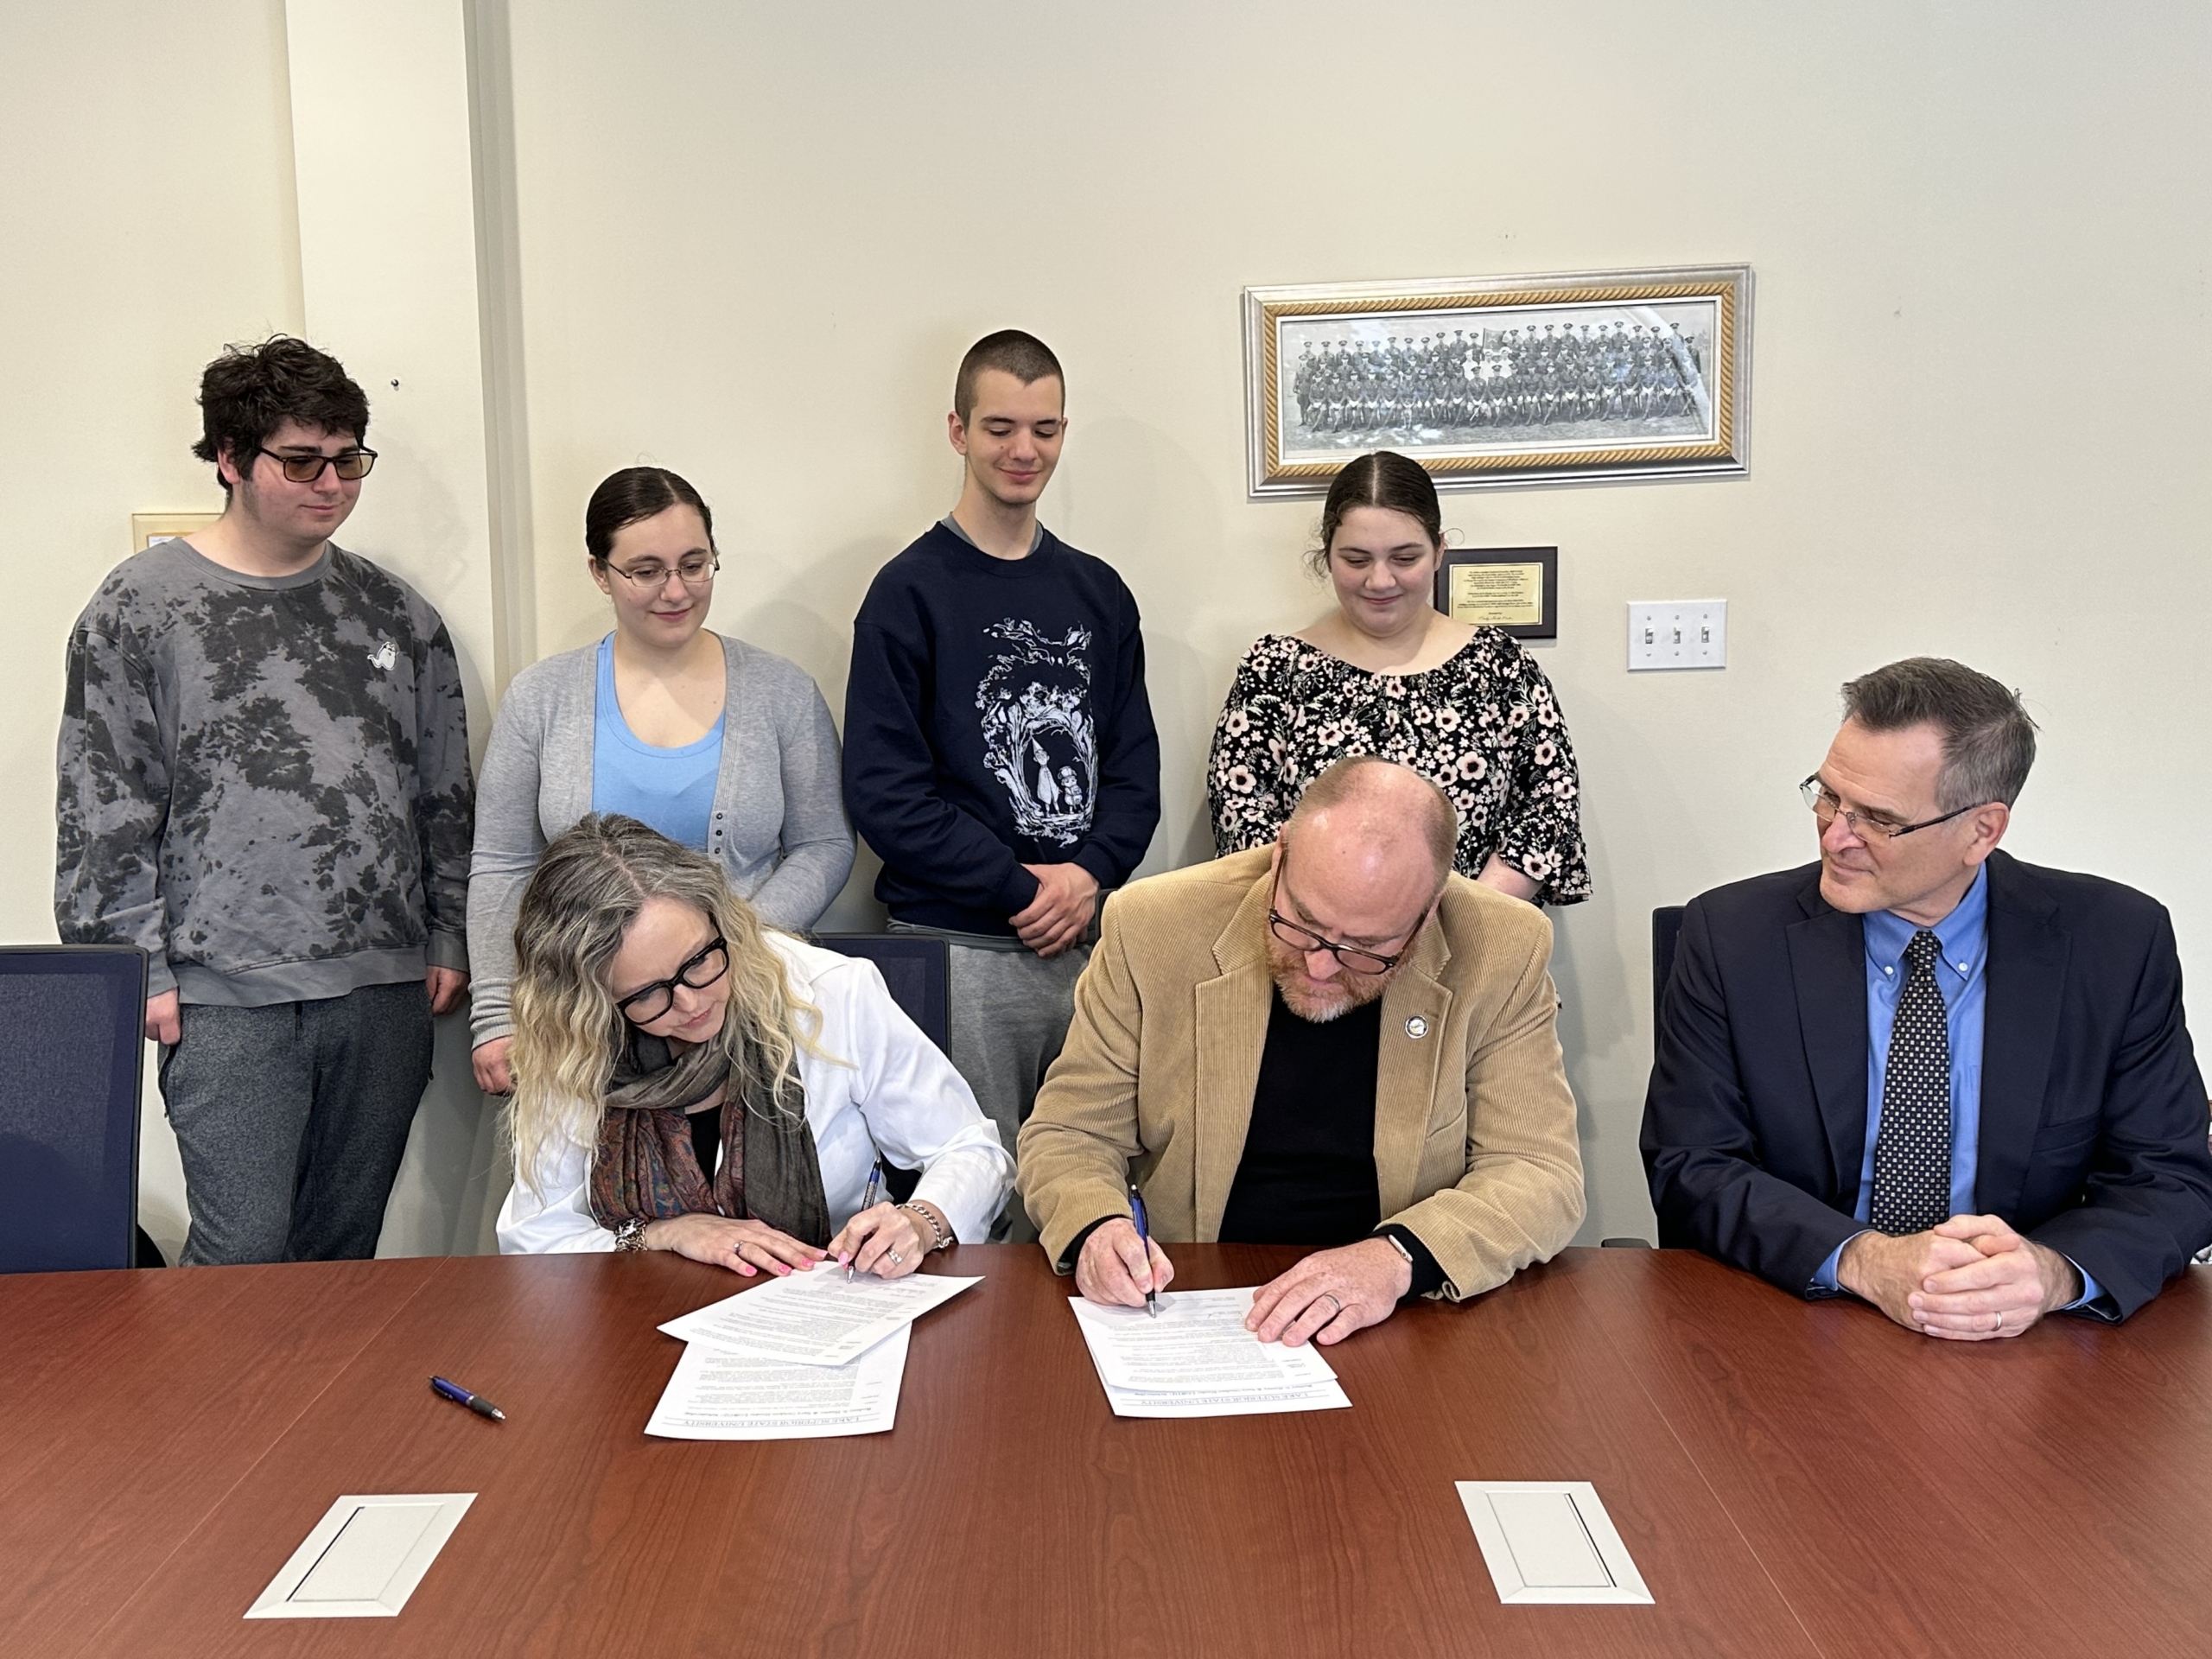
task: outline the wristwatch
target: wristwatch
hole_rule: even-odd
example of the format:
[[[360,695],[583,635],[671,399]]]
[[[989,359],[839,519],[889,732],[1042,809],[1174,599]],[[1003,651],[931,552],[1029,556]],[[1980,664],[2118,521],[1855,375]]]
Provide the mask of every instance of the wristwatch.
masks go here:
[[[1415,1265],[1412,1252],[1404,1241],[1394,1233],[1385,1232],[1380,1234],[1396,1251],[1410,1268]]]

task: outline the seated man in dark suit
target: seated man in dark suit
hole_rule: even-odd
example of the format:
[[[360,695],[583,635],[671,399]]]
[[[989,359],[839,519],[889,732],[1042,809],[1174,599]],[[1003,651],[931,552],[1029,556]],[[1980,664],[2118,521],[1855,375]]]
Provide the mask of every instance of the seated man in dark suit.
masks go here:
[[[2095,877],[2029,866],[1996,850],[2034,758],[2034,727],[2014,695],[1992,678],[1947,660],[1914,658],[1845,685],[1846,718],[1821,767],[1802,787],[1820,827],[1820,863],[1715,889],[1689,904],[1663,1006],[1641,1140],[1663,1245],[1694,1247],[1806,1296],[1856,1294],[1905,1326],[1953,1339],[2017,1335],[2054,1310],[2123,1319],[2212,1239],[2212,1154],[2208,1154],[2206,1096],[2183,1021],[2177,944],[2164,908],[2140,893]]]

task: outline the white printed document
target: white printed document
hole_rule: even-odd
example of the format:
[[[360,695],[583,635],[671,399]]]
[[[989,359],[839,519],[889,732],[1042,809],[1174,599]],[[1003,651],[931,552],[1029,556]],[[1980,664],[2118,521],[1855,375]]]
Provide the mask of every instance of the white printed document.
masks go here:
[[[839,1367],[803,1364],[723,1351],[704,1343],[688,1344],[645,1432],[656,1437],[704,1440],[763,1440],[835,1437],[888,1432],[893,1426],[912,1327],[903,1325],[857,1358]]]
[[[1332,1368],[1311,1343],[1294,1349],[1262,1342],[1243,1325],[1255,1292],[1250,1288],[1163,1293],[1156,1319],[1145,1309],[1103,1306],[1077,1297],[1070,1301],[1115,1414],[1133,1417],[1201,1417],[1350,1408]]]
[[[980,1278],[916,1274],[888,1281],[862,1273],[849,1282],[834,1259],[777,1279],[659,1325],[660,1331],[692,1344],[706,1343],[728,1351],[807,1365],[831,1367],[843,1366],[915,1319],[980,1281]]]

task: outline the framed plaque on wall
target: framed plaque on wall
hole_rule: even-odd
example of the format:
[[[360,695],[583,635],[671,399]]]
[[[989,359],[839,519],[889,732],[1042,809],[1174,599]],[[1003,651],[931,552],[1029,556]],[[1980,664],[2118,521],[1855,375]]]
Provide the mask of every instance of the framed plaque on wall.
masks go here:
[[[1435,607],[1446,614],[1470,625],[1495,626],[1517,639],[1550,639],[1557,638],[1558,555],[1557,547],[1446,549],[1436,578]]]

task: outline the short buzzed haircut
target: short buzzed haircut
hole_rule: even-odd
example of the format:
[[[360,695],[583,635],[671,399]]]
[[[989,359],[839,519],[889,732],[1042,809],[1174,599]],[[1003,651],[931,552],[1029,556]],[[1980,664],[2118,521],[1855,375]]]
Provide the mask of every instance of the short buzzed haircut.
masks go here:
[[[1995,801],[2011,806],[2024,785],[2035,757],[2035,726],[2016,693],[1992,677],[1949,659],[1918,656],[1891,664],[1846,683],[1841,689],[1847,718],[1873,732],[1894,732],[1929,723],[1942,733],[1942,760],[1936,784],[1937,807],[1947,813]]]
[[[1370,753],[1338,760],[1307,785],[1279,835],[1287,846],[1304,821],[1325,810],[1349,804],[1358,804],[1373,791],[1376,781],[1371,771],[1377,767],[1419,782],[1424,804],[1417,810],[1418,825],[1433,860],[1437,884],[1440,889],[1452,870],[1459,826],[1456,809],[1441,788],[1408,766]]]
[[[212,464],[227,449],[240,474],[249,474],[265,440],[289,421],[328,434],[349,433],[356,443],[365,442],[370,416],[366,397],[337,359],[296,338],[278,334],[255,345],[232,345],[205,368],[200,392],[203,431],[192,453]]]
[[[969,419],[976,398],[976,379],[982,372],[995,370],[1011,374],[1025,386],[1048,377],[1065,381],[1060,363],[1052,351],[1036,337],[1020,330],[1009,329],[995,332],[976,341],[963,356],[957,375],[954,398],[954,411],[964,426]]]

